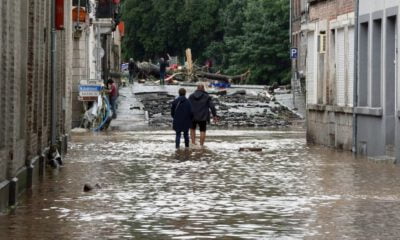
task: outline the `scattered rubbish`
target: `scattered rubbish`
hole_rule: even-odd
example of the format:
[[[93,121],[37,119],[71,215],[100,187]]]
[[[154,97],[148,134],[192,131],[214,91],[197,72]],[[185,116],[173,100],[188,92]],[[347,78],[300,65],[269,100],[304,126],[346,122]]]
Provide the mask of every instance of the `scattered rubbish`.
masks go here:
[[[98,100],[93,102],[91,106],[85,113],[82,120],[81,125],[82,128],[91,129],[95,131],[99,131],[107,129],[112,119],[111,116],[113,115],[112,113],[110,104],[108,98],[105,96],[101,96],[101,94],[98,98]]]
[[[166,84],[179,84],[179,82],[199,82],[197,81],[209,82],[215,87],[222,88],[226,88],[230,87],[232,83],[236,83],[243,84],[247,83],[250,76],[250,70],[249,70],[242,74],[230,76],[231,75],[225,75],[218,72],[214,73],[210,72],[209,73],[210,69],[204,66],[199,66],[195,65],[195,61],[193,61],[190,49],[187,49],[186,53],[187,55],[187,61],[185,65],[181,66],[175,63],[171,64],[167,69],[167,74],[165,80]],[[137,62],[138,83],[143,83],[148,82],[159,83],[160,71],[159,65],[144,61],[144,62]]]
[[[293,121],[300,120],[298,116],[286,107],[278,103],[271,101],[272,96],[268,92],[264,91],[258,94],[253,92],[246,92],[246,90],[238,90],[229,95],[226,89],[222,90],[208,89],[208,92],[213,95],[213,101],[217,109],[217,113],[220,118],[218,122],[212,122],[211,125],[226,127],[288,127]],[[175,97],[165,92],[145,92],[135,93],[136,96],[143,105],[145,110],[148,114],[148,121],[150,126],[161,127],[169,127],[172,123],[172,119],[170,115],[170,110],[171,104]]]
[[[58,150],[56,146],[53,146],[49,152],[48,163],[51,167],[55,169],[63,165],[63,162]]]
[[[246,151],[255,152],[260,152],[264,149],[260,148],[240,148],[239,151],[240,152]]]
[[[83,189],[84,192],[87,192],[91,191],[96,188],[96,189],[100,189],[102,188],[100,184],[96,183],[94,186],[88,183],[85,183]]]

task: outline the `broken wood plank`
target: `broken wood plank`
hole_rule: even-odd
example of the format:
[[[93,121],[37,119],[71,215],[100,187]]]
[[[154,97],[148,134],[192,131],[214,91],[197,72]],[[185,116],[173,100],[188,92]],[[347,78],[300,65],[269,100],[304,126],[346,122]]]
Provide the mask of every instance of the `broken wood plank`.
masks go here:
[[[254,152],[262,152],[262,148],[241,148],[240,147],[239,152],[247,151]]]

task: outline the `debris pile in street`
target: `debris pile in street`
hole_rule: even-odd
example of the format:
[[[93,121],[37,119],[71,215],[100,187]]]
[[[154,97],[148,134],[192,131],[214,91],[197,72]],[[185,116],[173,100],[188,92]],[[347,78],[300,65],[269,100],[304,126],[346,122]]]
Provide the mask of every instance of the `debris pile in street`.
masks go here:
[[[243,89],[232,94],[220,96],[216,95],[213,96],[213,101],[216,106],[218,115],[221,119],[216,123],[211,123],[214,125],[224,127],[285,127],[290,125],[293,120],[299,120],[298,116],[286,107],[274,101],[273,97],[267,94],[255,94],[247,93]],[[167,94],[167,92],[151,92],[149,93],[137,93],[136,95],[144,106],[144,110],[148,112],[149,125],[156,127],[169,127],[172,123],[172,119],[170,115],[170,110],[171,104],[175,96]]]
[[[271,98],[261,94],[255,95],[246,94],[245,92],[238,92],[233,94],[224,96],[216,97],[213,100],[217,108],[220,121],[215,124],[219,126],[240,127],[282,127],[290,125],[291,121],[299,119],[300,118],[286,107],[274,101]]]
[[[148,114],[149,126],[162,127],[170,126],[172,121],[171,116],[170,108],[173,101],[176,96],[170,95],[166,92],[144,92],[142,93],[136,93],[135,95],[138,99],[143,105],[145,110]]]

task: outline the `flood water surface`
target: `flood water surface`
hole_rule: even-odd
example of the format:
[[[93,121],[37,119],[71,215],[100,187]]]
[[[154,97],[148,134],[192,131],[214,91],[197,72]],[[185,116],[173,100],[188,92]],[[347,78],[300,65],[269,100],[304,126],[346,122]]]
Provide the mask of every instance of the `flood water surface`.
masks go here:
[[[400,168],[387,164],[377,164],[364,159],[357,159],[347,152],[337,152],[327,148],[307,146],[302,131],[234,130],[217,130],[208,132],[207,147],[175,151],[173,133],[169,131],[116,132],[97,135],[73,135],[64,167],[58,170],[49,170],[40,183],[24,195],[17,209],[6,215],[0,216],[0,239],[398,239],[400,235]],[[87,193],[82,191],[84,183],[98,184],[102,187]],[[238,152],[243,147],[263,148],[263,152]]]

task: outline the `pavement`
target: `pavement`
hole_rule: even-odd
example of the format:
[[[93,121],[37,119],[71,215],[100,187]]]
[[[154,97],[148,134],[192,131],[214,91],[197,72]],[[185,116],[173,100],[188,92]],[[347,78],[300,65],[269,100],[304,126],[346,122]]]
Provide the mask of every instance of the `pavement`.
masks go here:
[[[129,85],[130,86],[119,88],[119,97],[117,103],[117,118],[112,120],[110,127],[112,130],[127,131],[141,129],[146,128],[148,125],[146,117],[146,113],[143,109],[143,105],[136,99],[133,91],[133,87]]]

